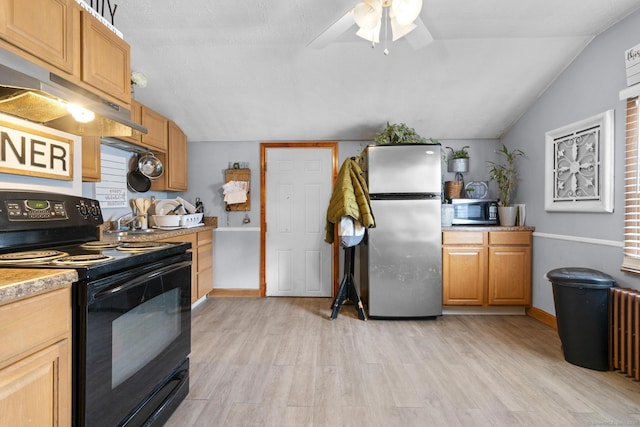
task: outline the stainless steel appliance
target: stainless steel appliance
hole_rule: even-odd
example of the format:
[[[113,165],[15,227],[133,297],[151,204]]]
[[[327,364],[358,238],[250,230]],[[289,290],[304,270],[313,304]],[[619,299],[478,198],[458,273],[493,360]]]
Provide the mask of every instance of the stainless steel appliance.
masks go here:
[[[86,90],[38,65],[4,49],[0,49],[0,112],[12,115],[69,133],[85,136],[135,136],[147,133],[147,129],[131,120],[131,112],[123,106],[114,103]],[[78,122],[66,106],[70,104],[81,106],[95,114],[95,118],[88,122]]]
[[[189,385],[191,256],[189,243],[138,242],[117,244],[95,241],[96,226],[103,222],[99,202],[90,199],[58,194],[18,191],[0,191],[0,267],[55,268],[75,268],[80,279],[73,285],[73,401],[75,426],[125,426],[162,425],[187,394]]]
[[[491,225],[498,224],[497,206],[497,200],[477,199],[452,199],[451,203],[453,206],[453,214],[452,225]]]
[[[370,317],[400,318],[417,317],[434,317],[442,314],[441,196],[441,148],[439,144],[397,144],[369,146],[365,152],[365,168],[373,213],[377,227],[367,230],[367,237],[361,247],[361,292]]]

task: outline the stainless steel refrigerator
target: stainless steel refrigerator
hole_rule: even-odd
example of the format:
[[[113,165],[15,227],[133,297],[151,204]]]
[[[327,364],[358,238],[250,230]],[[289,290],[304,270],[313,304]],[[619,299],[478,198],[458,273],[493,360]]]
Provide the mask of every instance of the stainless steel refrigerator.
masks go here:
[[[370,317],[391,318],[433,317],[442,315],[441,185],[441,148],[439,144],[397,144],[369,146],[365,152],[365,168],[372,209],[377,227],[367,230],[367,237],[360,246],[360,284],[362,297]]]

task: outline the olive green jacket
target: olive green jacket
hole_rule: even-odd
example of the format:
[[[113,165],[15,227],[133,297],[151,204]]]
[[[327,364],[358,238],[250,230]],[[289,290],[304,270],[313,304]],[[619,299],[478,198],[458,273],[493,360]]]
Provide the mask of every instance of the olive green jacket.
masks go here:
[[[366,228],[370,228],[375,227],[375,221],[371,209],[368,188],[361,169],[356,161],[351,158],[347,158],[344,162],[337,177],[327,212],[326,221],[326,234],[325,241],[328,243],[334,243],[334,228],[336,223],[344,216],[348,216],[359,222]]]

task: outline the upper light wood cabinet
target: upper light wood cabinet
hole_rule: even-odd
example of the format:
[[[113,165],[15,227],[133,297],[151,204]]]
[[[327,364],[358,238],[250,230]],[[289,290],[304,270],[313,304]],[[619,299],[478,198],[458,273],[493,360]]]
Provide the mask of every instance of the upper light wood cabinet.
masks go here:
[[[443,305],[471,305],[475,306],[494,305],[527,306],[531,305],[531,231],[443,231]]]
[[[75,51],[73,43],[73,17],[72,0],[3,0],[0,4],[0,37],[21,50],[26,52],[59,69],[71,74],[73,73]]]
[[[128,107],[131,101],[130,64],[130,46],[102,23],[73,0],[3,0],[0,4],[0,46],[37,64],[81,87],[93,92],[110,101]]]
[[[187,164],[187,137],[174,121],[168,121],[168,129],[167,178],[167,189],[174,191],[186,191],[188,187]]]
[[[138,124],[142,124],[142,104],[134,99],[131,99],[130,109],[131,115],[131,121],[132,121]],[[140,146],[142,145],[142,138],[141,134],[136,136],[132,136],[128,137],[122,136],[118,137],[118,138],[134,144]]]
[[[102,23],[87,12],[81,11],[82,42],[82,60],[81,77],[83,81],[100,90],[128,104],[130,103],[131,95],[130,58],[130,46]]]
[[[0,423],[7,426],[32,425],[37,426],[68,426],[72,425],[71,408],[71,284],[67,287],[0,306],[0,334],[3,339],[3,344],[0,348]]]
[[[166,153],[157,154],[157,157],[162,161],[165,168],[165,172],[161,178],[153,181],[152,186],[152,190],[157,191],[187,191],[188,187],[187,158],[187,137],[177,124],[172,121],[168,121],[167,127],[168,139],[168,149]]]
[[[101,146],[100,137],[82,137],[82,181],[87,182],[99,182],[101,179]]]
[[[142,145],[152,151],[167,152],[168,124],[168,119],[159,113],[144,105],[141,105],[141,125],[147,128],[148,133],[142,136]]]

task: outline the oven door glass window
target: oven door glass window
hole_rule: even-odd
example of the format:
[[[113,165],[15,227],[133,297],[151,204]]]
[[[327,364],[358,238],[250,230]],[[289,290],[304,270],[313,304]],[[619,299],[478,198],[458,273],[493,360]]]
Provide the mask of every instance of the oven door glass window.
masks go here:
[[[164,293],[144,302],[131,310],[123,314],[112,322],[112,388],[116,387],[159,355],[180,335],[180,290],[176,288]]]
[[[87,307],[83,310],[86,321],[85,331],[80,331],[80,338],[86,341],[85,355],[80,355],[79,383],[84,389],[79,390],[79,416],[84,418],[86,426],[115,426],[138,409],[138,405],[146,399],[187,357],[190,351],[190,308],[191,270],[190,261],[183,261],[172,264],[160,263],[142,267],[105,279],[87,285]]]

